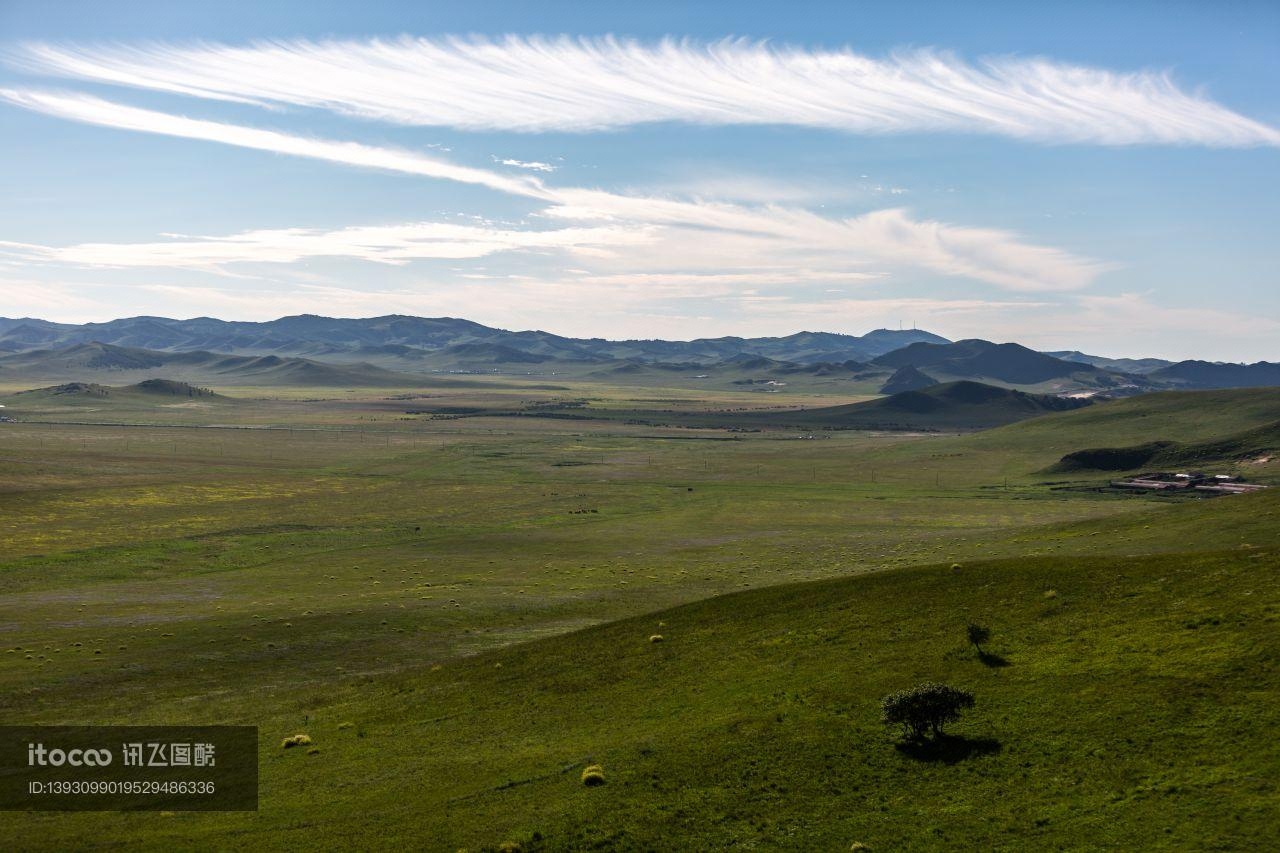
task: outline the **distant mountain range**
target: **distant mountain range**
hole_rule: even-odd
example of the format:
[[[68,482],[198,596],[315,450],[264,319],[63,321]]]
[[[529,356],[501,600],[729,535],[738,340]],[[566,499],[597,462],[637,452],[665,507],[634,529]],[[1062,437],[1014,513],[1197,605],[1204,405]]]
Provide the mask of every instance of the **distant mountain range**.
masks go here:
[[[162,370],[173,375],[195,374],[225,377],[228,381],[256,379],[256,384],[395,386],[403,386],[407,377],[370,365],[336,365],[300,358],[287,358],[273,355],[257,356],[242,356],[204,351],[173,352],[95,343],[76,344],[53,350],[34,350],[0,358],[0,369],[31,375],[94,375],[104,372]]]
[[[1264,362],[1249,364],[1227,364],[1190,360],[1161,368],[1149,374],[1152,379],[1157,381],[1184,385],[1193,388],[1270,387],[1280,385],[1280,364]]]
[[[685,341],[580,339],[536,331],[507,331],[456,318],[426,318],[395,315],[357,320],[301,315],[260,323],[201,318],[180,320],[158,317],[137,317],[79,325],[32,319],[0,319],[0,375],[90,380],[96,371],[148,373],[163,369],[166,378],[253,384],[384,387],[421,385],[425,372],[556,375],[638,382],[661,376],[690,381],[708,379],[743,385],[772,384],[789,376],[853,381],[886,394],[922,390],[941,383],[972,381],[1042,393],[1128,395],[1163,389],[1280,386],[1280,364],[1261,362],[1252,365],[1152,359],[1114,359],[1071,351],[1044,353],[1016,344],[975,339],[956,341],[922,330],[876,330],[860,336],[823,332],[802,332],[782,337],[718,337]]]
[[[407,388],[427,385],[427,379],[421,374],[400,373],[367,363],[329,363],[307,358],[272,355],[234,355],[205,351],[172,352],[104,344],[94,342],[53,349],[34,350],[0,356],[0,379],[15,377],[81,381],[89,379],[122,376],[145,382],[147,377],[185,382],[215,383],[225,385],[367,388]],[[431,378],[430,384],[473,388],[480,383],[459,378]],[[501,387],[489,382],[485,387]]]
[[[862,336],[804,332],[784,337],[745,338],[735,337],[709,338],[690,341],[574,339],[539,331],[510,332],[455,318],[425,318],[396,315],[364,319],[346,319],[301,315],[265,322],[237,322],[208,318],[181,320],[157,317],[138,317],[77,325],[33,319],[0,319],[0,351],[16,352],[60,348],[76,344],[99,343],[161,351],[206,351],[234,354],[272,354],[322,358],[340,356],[364,358],[382,356],[409,358],[444,355],[461,362],[498,363],[533,363],[555,359],[571,361],[609,360],[718,362],[746,353],[796,363],[866,361],[915,342],[947,343],[947,339],[924,331],[879,329]]]
[[[1045,354],[1059,359],[1087,364],[1105,369],[1128,373],[1141,374],[1149,373],[1155,370],[1172,365],[1174,362],[1162,359],[1154,358],[1135,359],[1129,358],[1110,358],[1086,354],[1078,351],[1052,351]]]

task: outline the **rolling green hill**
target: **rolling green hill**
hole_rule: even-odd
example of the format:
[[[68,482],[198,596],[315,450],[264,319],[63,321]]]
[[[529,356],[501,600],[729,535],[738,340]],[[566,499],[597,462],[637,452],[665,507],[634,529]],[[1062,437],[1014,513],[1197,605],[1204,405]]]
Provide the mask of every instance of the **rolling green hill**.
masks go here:
[[[1037,557],[926,566],[851,578],[746,591],[431,667],[429,656],[390,679],[360,678],[300,693],[263,721],[263,808],[255,815],[72,814],[45,821],[9,821],[10,844],[76,847],[90,837],[108,837],[137,849],[248,846],[258,849],[396,848],[542,851],[621,849],[695,849],[846,850],[856,841],[874,850],[1271,849],[1280,843],[1272,744],[1279,718],[1279,496],[1261,495],[1166,508],[1169,530],[1181,535],[1181,556]],[[879,697],[928,678],[972,689],[978,702],[936,747],[903,748],[879,720]],[[1082,542],[1128,538],[1150,522],[1113,520],[1076,525]],[[197,660],[170,656],[142,670],[157,683],[177,678]],[[981,657],[965,641],[970,621],[993,633]],[[310,734],[316,754],[275,746],[296,731]],[[607,784],[590,789],[578,781],[586,764],[601,764]],[[278,628],[285,649],[307,641]],[[207,714],[232,698],[217,697]]]
[[[71,382],[45,388],[35,388],[0,398],[8,415],[24,419],[96,419],[102,416],[109,420],[146,418],[164,412],[230,412],[243,401],[201,387],[171,379],[146,379],[131,386],[113,386],[84,382]]]
[[[423,385],[422,377],[393,372],[368,364],[335,365],[308,359],[274,356],[248,357],[228,356],[202,365],[210,372],[224,377],[224,381],[260,385],[285,385],[311,387],[413,387]]]
[[[67,400],[105,398],[109,396],[113,390],[122,390],[95,383],[77,382],[72,382],[59,385],[33,389],[19,392],[14,397],[29,401],[58,399],[62,398]]]
[[[986,429],[1055,412],[1069,411],[1090,405],[1089,401],[1028,393],[966,381],[930,385],[922,390],[906,391],[883,398],[844,405],[804,409],[752,410],[712,413],[663,414],[664,422],[688,426],[740,429],[963,431]],[[634,421],[653,417],[651,412],[621,412]]]
[[[125,386],[115,387],[93,383],[77,382],[19,392],[6,398],[6,408],[15,415],[71,408],[147,408],[191,402],[207,406],[232,404],[237,401],[209,389],[174,380],[156,378]]]
[[[122,389],[124,391],[150,395],[196,399],[217,398],[222,396],[210,389],[191,385],[185,382],[160,378],[155,378],[142,381]]]
[[[1186,442],[1206,441],[1268,424],[1280,418],[1280,392],[1275,389],[1231,389],[1227,390],[1160,392],[1100,403],[1041,422],[1031,421],[991,433],[982,443],[1005,442],[1013,446],[1026,442],[1040,442],[1044,445],[1062,447],[1062,452],[1098,445],[1101,438],[1116,446],[1163,440]]]
[[[437,779],[463,770],[448,742],[470,743],[465,777],[432,797],[394,810],[390,819],[477,849],[513,840],[528,850],[659,849],[676,837],[686,849],[848,849],[852,841],[880,849],[1186,849],[1257,849],[1280,843],[1280,827],[1270,819],[1277,790],[1266,745],[1280,716],[1275,628],[1278,561],[1274,551],[1234,549],[1188,555],[1172,567],[1165,558],[1027,560],[932,568],[733,595],[483,657],[423,683],[404,703],[415,711],[362,721],[369,736],[384,742],[418,735],[420,777],[406,760],[401,777]],[[924,679],[941,679],[974,690],[979,703],[937,751],[902,752],[878,720],[878,697]],[[971,620],[992,628],[994,640],[985,661],[965,646],[964,625]],[[370,749],[321,724],[340,765]],[[576,777],[587,762],[603,765],[608,785],[584,789]],[[292,779],[324,787],[324,770],[304,765]],[[330,710],[325,719],[349,717],[365,702],[353,699]],[[1276,523],[1275,500],[1252,507]],[[359,803],[345,810],[358,823]]]
[[[1150,467],[1192,466],[1220,462],[1234,462],[1269,457],[1280,451],[1280,420],[1269,424],[1224,437],[1201,442],[1183,443],[1171,441],[1156,441],[1130,447],[1085,449],[1065,455],[1051,470],[1060,471],[1094,470],[1119,471]]]

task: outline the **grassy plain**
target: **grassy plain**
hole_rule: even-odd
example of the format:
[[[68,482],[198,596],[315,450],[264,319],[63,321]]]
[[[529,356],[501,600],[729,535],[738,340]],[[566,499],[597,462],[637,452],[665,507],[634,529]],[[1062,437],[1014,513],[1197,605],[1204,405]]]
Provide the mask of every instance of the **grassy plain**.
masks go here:
[[[546,417],[547,405],[586,399],[588,410],[760,408],[778,400],[740,391],[703,401],[690,391],[577,384],[568,387],[333,391],[216,389],[234,400],[205,409],[131,402],[93,412],[10,409],[39,423],[0,424],[0,722],[254,724],[262,730],[262,807],[256,814],[4,814],[0,830],[13,849],[108,847],[487,849],[509,840],[537,849],[847,849],[857,839],[877,849],[1240,849],[1277,842],[1274,730],[1277,720],[1277,499],[1273,493],[1199,501],[1120,496],[1097,490],[1098,476],[1044,473],[1064,452],[1152,440],[1203,441],[1280,419],[1280,393],[1264,391],[1148,395],[968,435],[772,430],[752,434]],[[973,686],[980,703],[944,754],[907,756],[877,721],[878,696],[928,676]],[[988,624],[1001,665],[987,666],[963,646],[965,622]],[[603,763],[609,784],[588,790],[576,781],[586,763]],[[320,753],[278,750],[281,736],[309,732]],[[1274,483],[1280,466],[1244,460],[1236,468]]]

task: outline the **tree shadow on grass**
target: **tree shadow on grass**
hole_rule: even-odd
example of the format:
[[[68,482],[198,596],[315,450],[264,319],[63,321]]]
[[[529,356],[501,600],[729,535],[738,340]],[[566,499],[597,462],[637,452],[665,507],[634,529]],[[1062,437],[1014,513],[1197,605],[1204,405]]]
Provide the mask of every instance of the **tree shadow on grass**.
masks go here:
[[[982,651],[978,653],[978,658],[982,664],[990,668],[1004,668],[1012,665],[1009,660],[997,654]]]
[[[1000,741],[992,738],[970,738],[959,735],[944,735],[935,738],[899,743],[896,747],[899,752],[906,756],[922,762],[954,764],[972,757],[999,753],[1002,748]]]

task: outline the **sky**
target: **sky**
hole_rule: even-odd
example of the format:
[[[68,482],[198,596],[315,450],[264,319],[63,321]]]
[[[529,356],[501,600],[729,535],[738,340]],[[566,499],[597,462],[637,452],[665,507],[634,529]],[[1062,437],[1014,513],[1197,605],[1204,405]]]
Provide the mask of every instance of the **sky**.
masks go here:
[[[139,315],[264,320],[292,314],[456,316],[507,329],[539,329],[580,337],[680,339],[919,327],[956,339],[973,337],[1117,357],[1280,361],[1280,50],[1280,4],[1273,2],[925,2],[333,3],[0,2],[0,314],[79,323]]]

